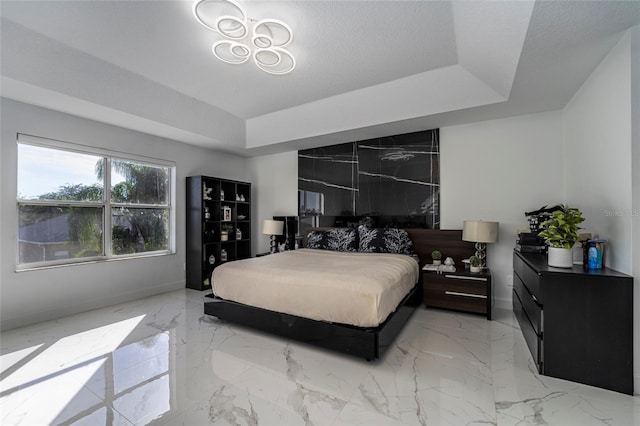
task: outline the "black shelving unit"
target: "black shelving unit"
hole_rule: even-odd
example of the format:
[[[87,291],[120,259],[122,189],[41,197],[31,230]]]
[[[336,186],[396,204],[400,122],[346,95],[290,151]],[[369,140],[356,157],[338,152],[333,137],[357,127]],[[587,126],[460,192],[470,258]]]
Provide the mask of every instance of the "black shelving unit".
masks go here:
[[[211,275],[214,269],[222,263],[251,257],[251,183],[204,176],[187,176],[187,201],[186,244],[187,248],[186,259],[186,287],[199,290],[211,289]],[[223,261],[223,250],[226,254],[226,260]],[[227,231],[226,240],[223,231]],[[239,239],[238,229],[241,235]]]

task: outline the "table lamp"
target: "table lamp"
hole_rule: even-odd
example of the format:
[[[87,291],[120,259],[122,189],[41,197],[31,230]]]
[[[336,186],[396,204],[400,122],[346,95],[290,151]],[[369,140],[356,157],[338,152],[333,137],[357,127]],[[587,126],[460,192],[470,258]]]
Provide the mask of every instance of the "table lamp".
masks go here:
[[[270,236],[270,253],[275,253],[276,251],[275,235],[282,235],[284,222],[280,221],[272,220],[263,220],[262,227],[262,234]]]
[[[479,221],[464,221],[463,226],[463,233],[462,238],[464,241],[475,242],[476,254],[474,255],[481,260],[481,266],[486,268],[486,243],[493,243],[498,241],[498,222],[494,222],[478,220]]]

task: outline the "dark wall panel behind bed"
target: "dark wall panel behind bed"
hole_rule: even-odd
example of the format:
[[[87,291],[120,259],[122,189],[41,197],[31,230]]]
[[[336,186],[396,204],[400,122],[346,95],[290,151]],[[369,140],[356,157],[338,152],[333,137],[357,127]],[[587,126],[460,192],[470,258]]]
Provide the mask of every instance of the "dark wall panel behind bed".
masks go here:
[[[298,151],[299,195],[299,215],[313,217],[325,216],[348,217],[358,216],[391,217],[400,217],[430,229],[439,229],[439,176],[439,130],[430,130]],[[316,220],[315,226],[322,225]]]

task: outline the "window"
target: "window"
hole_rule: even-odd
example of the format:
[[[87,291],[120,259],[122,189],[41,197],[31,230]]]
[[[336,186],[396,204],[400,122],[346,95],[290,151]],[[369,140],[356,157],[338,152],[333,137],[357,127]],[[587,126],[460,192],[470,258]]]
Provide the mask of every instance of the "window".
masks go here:
[[[172,183],[174,166],[167,162],[142,158],[128,158],[120,154],[30,136],[18,135],[18,239],[17,262],[19,268],[27,268],[113,258],[172,252]]]

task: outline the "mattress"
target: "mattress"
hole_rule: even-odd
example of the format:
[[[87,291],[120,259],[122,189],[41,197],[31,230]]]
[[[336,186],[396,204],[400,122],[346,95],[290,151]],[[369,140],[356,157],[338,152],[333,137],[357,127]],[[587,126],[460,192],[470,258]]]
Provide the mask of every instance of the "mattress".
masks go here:
[[[215,268],[212,279],[213,291],[217,297],[256,307],[322,321],[346,324],[362,327],[375,327],[384,322],[418,281],[419,267],[415,259],[407,255],[375,253],[352,253],[321,250],[301,249],[227,263]]]

